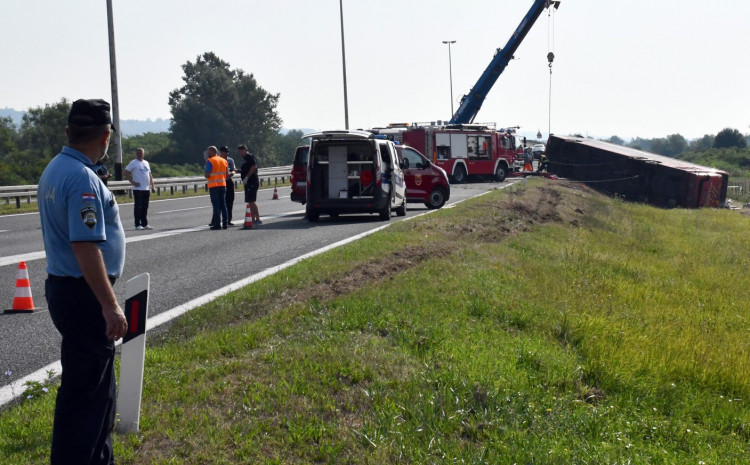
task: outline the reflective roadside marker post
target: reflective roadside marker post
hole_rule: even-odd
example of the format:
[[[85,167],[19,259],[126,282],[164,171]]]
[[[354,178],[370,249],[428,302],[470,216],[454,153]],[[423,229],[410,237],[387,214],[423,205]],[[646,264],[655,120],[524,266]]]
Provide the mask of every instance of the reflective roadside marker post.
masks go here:
[[[117,430],[123,433],[134,433],[138,432],[144,368],[146,332],[146,323],[148,311],[148,295],[150,283],[150,277],[149,273],[143,273],[129,280],[126,284],[126,302],[124,311],[128,325],[128,330],[122,341],[119,386],[119,391],[117,401],[117,411],[119,418]]]

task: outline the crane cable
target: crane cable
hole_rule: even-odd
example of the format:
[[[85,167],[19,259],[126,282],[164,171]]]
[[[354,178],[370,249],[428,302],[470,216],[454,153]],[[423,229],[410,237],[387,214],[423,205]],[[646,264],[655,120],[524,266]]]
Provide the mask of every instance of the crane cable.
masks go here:
[[[552,134],[551,129],[551,117],[552,95],[552,67],[555,56],[554,55],[554,21],[553,10],[557,10],[550,5],[548,8],[548,49],[549,51],[547,55],[550,78],[549,77],[548,109],[548,136]]]

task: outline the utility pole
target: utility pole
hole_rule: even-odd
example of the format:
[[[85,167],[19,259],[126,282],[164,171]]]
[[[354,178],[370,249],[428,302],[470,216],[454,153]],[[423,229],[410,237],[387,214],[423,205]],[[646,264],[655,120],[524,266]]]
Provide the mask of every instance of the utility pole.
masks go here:
[[[348,107],[347,88],[346,66],[345,53],[344,28],[343,11],[343,0],[340,0],[340,10],[341,32],[342,52],[343,76],[344,97],[345,117],[345,129],[348,130],[349,128]]]
[[[110,70],[113,118],[113,123],[117,131],[113,133],[113,140],[111,144],[115,152],[115,181],[121,181],[123,173],[122,158],[121,131],[119,116],[119,107],[117,79],[114,31],[112,0],[107,0],[108,30],[109,38]]]
[[[451,44],[453,44],[457,41],[453,40],[454,41],[442,41],[442,43],[448,45],[449,57],[449,71],[450,87],[451,109],[451,119],[454,114],[454,109],[453,104],[454,100],[453,96],[452,79],[452,69],[451,48]]]

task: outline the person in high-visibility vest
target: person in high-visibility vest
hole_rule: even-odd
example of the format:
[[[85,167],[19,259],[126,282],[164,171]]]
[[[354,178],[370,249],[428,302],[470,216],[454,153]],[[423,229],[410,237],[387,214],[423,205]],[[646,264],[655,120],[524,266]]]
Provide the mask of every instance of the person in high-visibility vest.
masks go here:
[[[213,209],[213,215],[210,230],[227,229],[228,221],[228,214],[226,202],[226,181],[228,165],[227,161],[218,156],[218,149],[214,146],[208,146],[207,151],[208,157],[205,169],[205,176],[208,180],[207,184]]]

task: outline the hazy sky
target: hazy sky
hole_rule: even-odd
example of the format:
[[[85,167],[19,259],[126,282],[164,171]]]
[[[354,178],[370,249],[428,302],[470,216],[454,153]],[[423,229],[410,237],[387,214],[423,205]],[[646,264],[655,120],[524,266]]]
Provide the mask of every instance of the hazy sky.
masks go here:
[[[729,127],[750,133],[750,64],[746,49],[750,41],[750,3],[746,0],[564,0],[551,20],[544,12],[485,101],[475,121],[521,126],[520,133],[531,136],[540,130],[546,138],[550,117],[552,133],[654,138],[679,133],[691,139]],[[339,0],[113,0],[121,119],[169,118],[168,93],[182,85],[181,65],[210,50],[234,67],[253,74],[264,90],[280,94],[278,109],[285,128],[335,129],[344,127]],[[343,0],[350,128],[367,128],[391,123],[449,119],[451,112],[448,51],[442,40],[456,40],[451,49],[455,108],[491,61],[496,49],[504,45],[532,4],[532,0]],[[110,98],[106,0],[0,0],[0,30],[4,38],[0,53],[0,106],[23,110],[68,98]],[[546,55],[554,50],[551,109],[549,95],[550,78]]]

